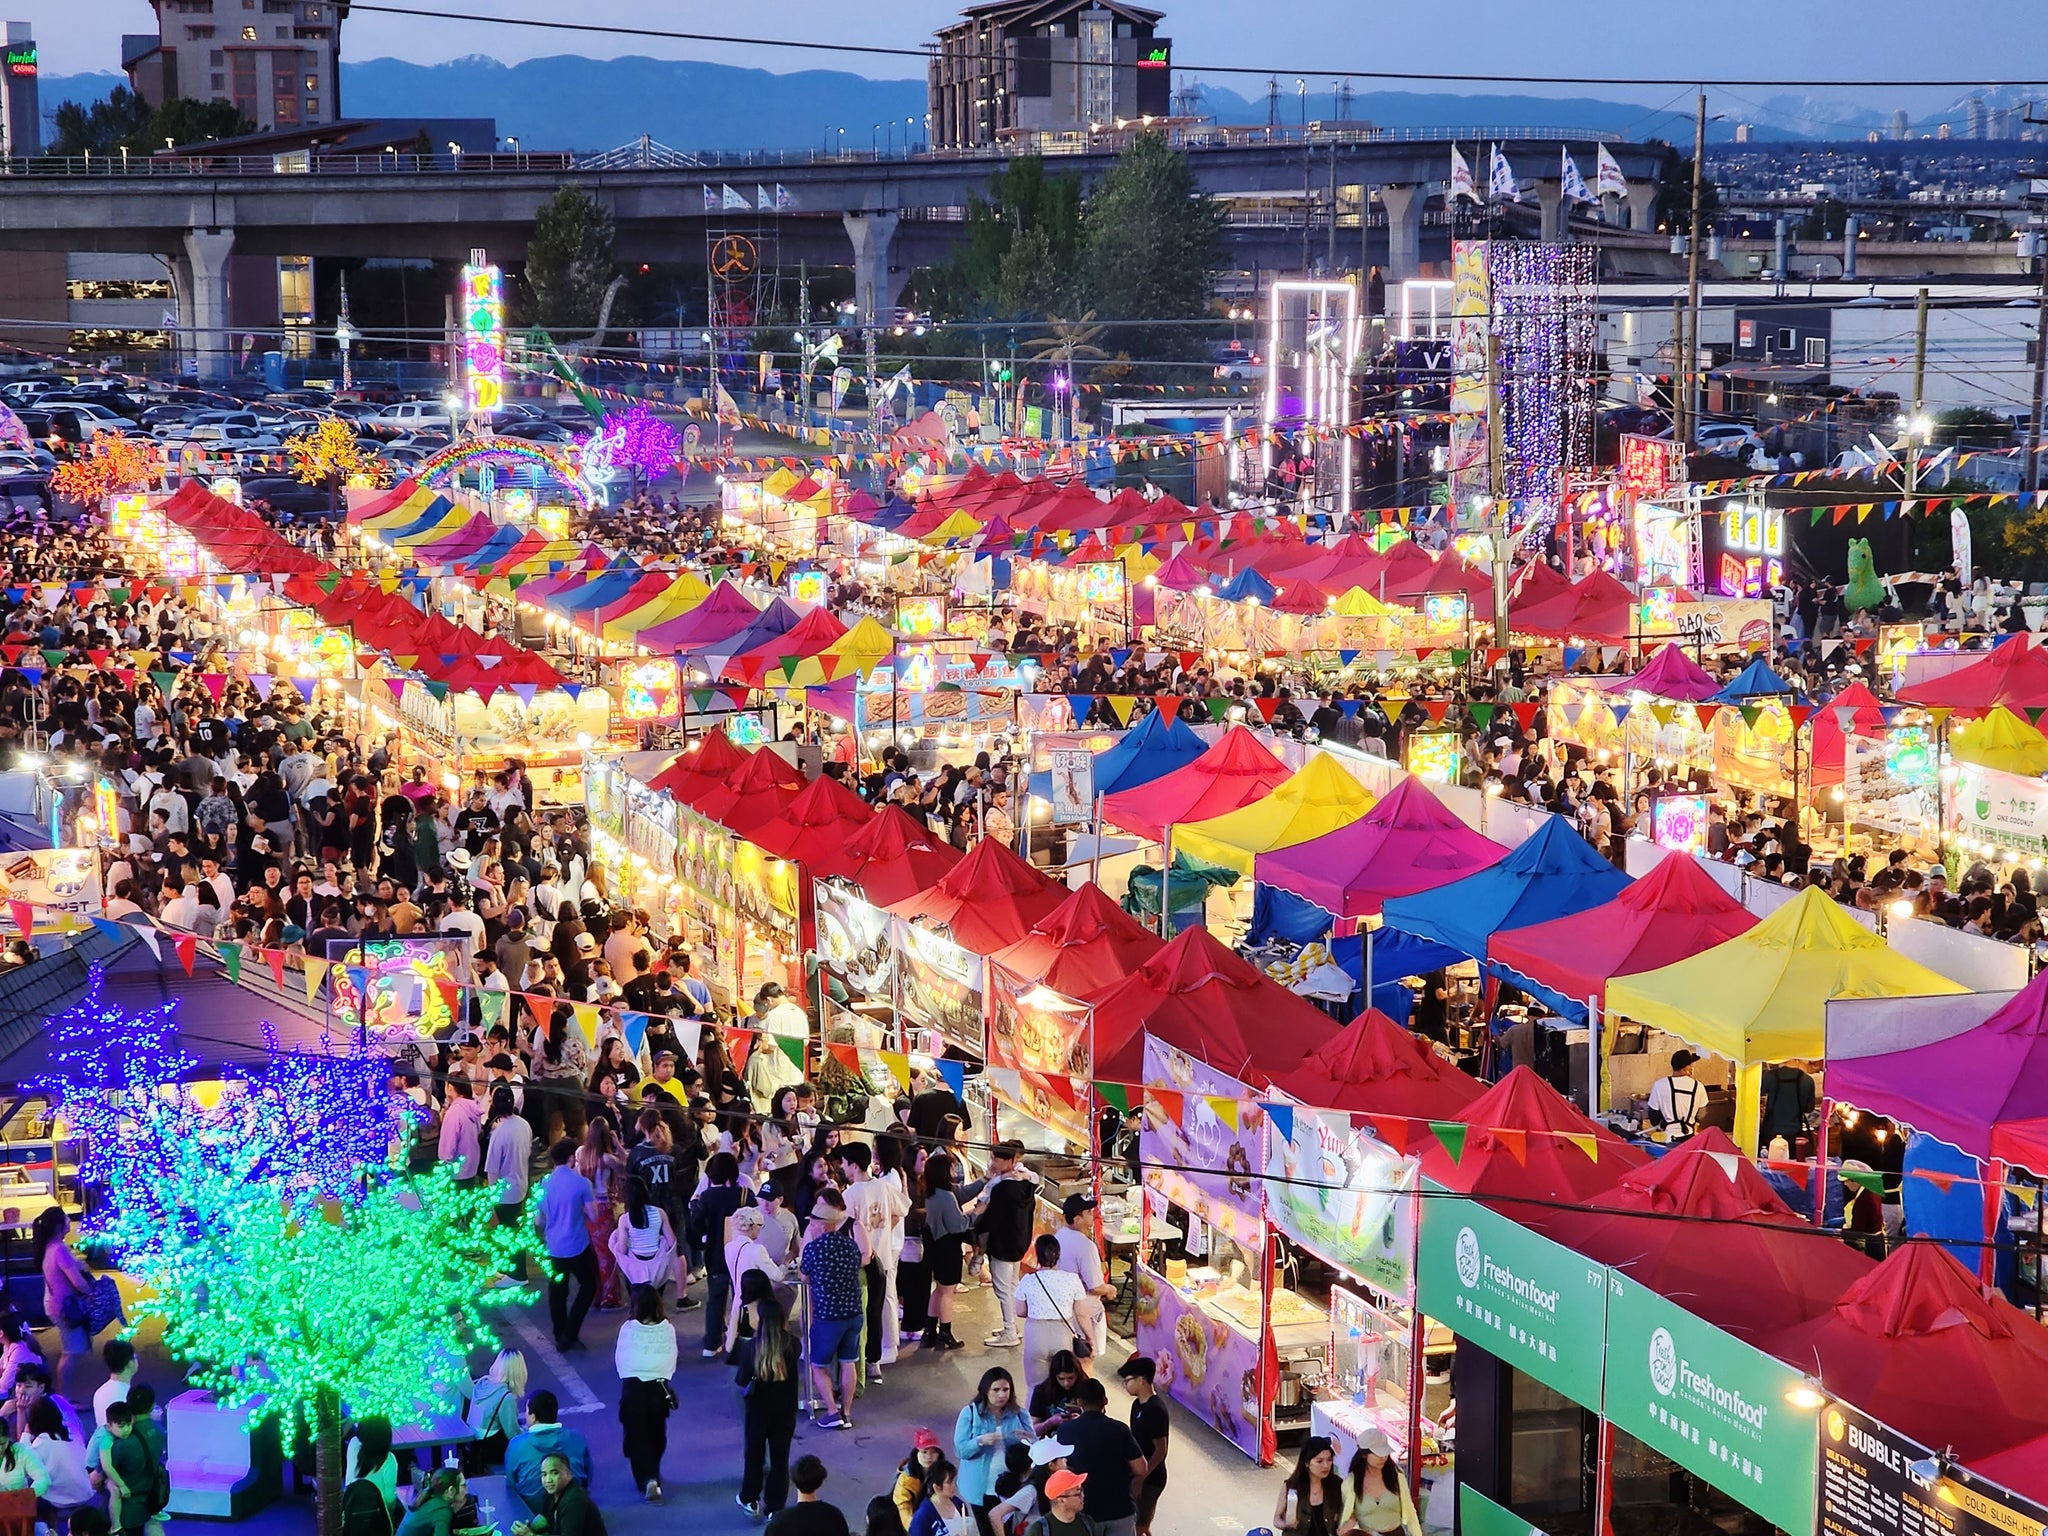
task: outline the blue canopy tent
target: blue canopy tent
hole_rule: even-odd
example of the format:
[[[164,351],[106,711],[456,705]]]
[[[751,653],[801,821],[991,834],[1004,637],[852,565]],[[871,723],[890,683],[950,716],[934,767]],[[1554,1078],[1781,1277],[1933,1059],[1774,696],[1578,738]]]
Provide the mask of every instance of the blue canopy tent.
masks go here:
[[[1093,771],[1094,791],[1100,796],[1141,786],[1174,771],[1201,756],[1211,744],[1178,718],[1156,710],[1146,715],[1117,742],[1094,756]],[[1029,786],[1031,795],[1051,800],[1051,775],[1049,770],[1031,775]]]
[[[782,596],[776,596],[747,627],[737,633],[690,649],[687,654],[707,659],[715,659],[720,666],[729,658],[751,649],[789,631],[803,618],[803,611]]]
[[[892,532],[917,513],[918,509],[913,504],[893,495],[889,501],[869,512],[859,520],[865,525]]]
[[[1276,590],[1270,582],[1255,570],[1248,567],[1234,575],[1217,590],[1217,597],[1227,601],[1242,601],[1254,598],[1261,603],[1271,603]]]
[[[546,606],[565,614],[573,614],[595,610],[617,601],[629,592],[645,573],[634,563],[624,562],[601,573],[580,587],[552,594],[544,600]]]
[[[440,524],[453,509],[453,504],[444,496],[437,495],[413,521],[399,527],[375,530],[377,538],[387,544],[394,544],[399,540],[424,532]]]
[[[1773,671],[1762,658],[1754,659],[1734,678],[1713,695],[1710,702],[1735,705],[1768,698],[1799,697],[1801,692],[1793,683]]]
[[[1490,935],[1501,929],[1519,928],[1575,913],[1610,900],[1629,884],[1629,877],[1601,858],[1563,818],[1552,816],[1501,864],[1427,892],[1388,901],[1382,910],[1385,925],[1447,946],[1465,957],[1484,957]]]
[[[1327,938],[1333,961],[1351,977],[1361,998],[1366,988],[1368,944],[1372,976],[1371,1005],[1404,1027],[1413,1008],[1413,995],[1402,980],[1437,970],[1466,958],[1460,951],[1388,927],[1330,937],[1336,920],[1329,912],[1304,898],[1274,886],[1257,885],[1246,943],[1254,946],[1273,938],[1297,945]]]
[[[508,524],[500,527],[482,545],[450,563],[453,568],[475,568],[494,563],[518,544],[524,536],[523,530],[516,526]]]

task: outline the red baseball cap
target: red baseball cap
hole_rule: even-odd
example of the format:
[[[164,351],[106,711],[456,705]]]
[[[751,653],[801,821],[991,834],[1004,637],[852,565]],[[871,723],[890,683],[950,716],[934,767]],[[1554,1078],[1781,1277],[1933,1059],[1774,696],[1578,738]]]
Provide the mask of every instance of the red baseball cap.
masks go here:
[[[1050,1476],[1046,1485],[1046,1494],[1048,1499],[1056,1499],[1070,1493],[1081,1491],[1088,1475],[1061,1468]]]

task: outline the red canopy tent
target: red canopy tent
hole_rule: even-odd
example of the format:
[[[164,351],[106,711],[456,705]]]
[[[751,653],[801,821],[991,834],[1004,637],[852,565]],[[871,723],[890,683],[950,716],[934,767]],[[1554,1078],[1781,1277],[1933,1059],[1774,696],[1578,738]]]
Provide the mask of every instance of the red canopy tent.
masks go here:
[[[751,685],[760,685],[766,676],[779,679],[783,657],[808,658],[817,655],[846,634],[848,627],[827,608],[819,607],[809,611],[789,629],[727,659],[720,675]]]
[[[1811,738],[1810,781],[1816,789],[1842,782],[1845,769],[1845,733],[1839,711],[1854,710],[1848,718],[1859,734],[1875,735],[1884,728],[1882,701],[1861,682],[1852,682],[1823,704],[1816,707],[1811,717]]]
[[[1187,929],[1095,1001],[1095,1073],[1102,1079],[1134,1085],[1142,1079],[1144,1034],[1148,1033],[1230,1075],[1257,1087],[1271,1081],[1273,1074],[1298,1063],[1330,1037],[1334,1027],[1330,1018],[1250,965],[1201,926]]]
[[[1545,1225],[1549,1235],[1591,1258],[1615,1267],[1703,1319],[1751,1343],[1824,1312],[1874,1267],[1870,1259],[1789,1209],[1750,1160],[1719,1130],[1708,1127],[1665,1156],[1631,1171],[1584,1210],[1553,1213]]]
[[[865,900],[875,906],[890,906],[931,888],[961,861],[961,852],[934,836],[927,826],[896,805],[884,805],[864,826],[847,840],[845,877],[860,888]]]
[[[1162,841],[1170,827],[1223,815],[1266,796],[1291,776],[1290,771],[1248,728],[1232,727],[1199,757],[1171,773],[1143,785],[1103,797],[1103,819],[1116,826]]]
[[[1315,547],[1312,557],[1293,567],[1289,574],[1294,578],[1309,581],[1326,592],[1341,595],[1354,587],[1363,587],[1370,591],[1375,577],[1382,565],[1382,560],[1369,541],[1354,532],[1333,545]]]
[[[2040,1504],[2048,1504],[2048,1434],[1989,1455],[1971,1458],[1968,1463],[1968,1470]]]
[[[1432,889],[1497,864],[1510,851],[1467,827],[1418,778],[1404,778],[1363,817],[1318,839],[1256,856],[1254,874],[1259,883],[1277,886],[1310,900],[1343,920],[1378,914],[1385,900]]]
[[[1936,1242],[1908,1241],[1851,1286],[1827,1313],[1769,1336],[1762,1347],[1902,1433],[1967,1460],[1994,1453],[2048,1433],[2048,1399],[2040,1388],[2048,1378],[2048,1331],[1994,1293],[1987,1295],[1974,1276]]]
[[[1378,568],[1372,572],[1367,588],[1375,596],[1391,599],[1395,593],[1415,587],[1428,581],[1435,570],[1436,561],[1410,538],[1404,538],[1393,543],[1380,555]]]
[[[1896,697],[1903,703],[1983,712],[1999,704],[2015,711],[2048,706],[2048,657],[2025,636],[2015,636],[1996,645],[1986,658],[1936,678],[1899,690]]]
[[[1721,685],[1675,643],[1668,642],[1657,651],[1640,671],[1629,676],[1599,684],[1606,692],[1641,691],[1663,699],[1697,702],[1710,698],[1720,691]]]
[[[725,783],[746,763],[750,753],[734,744],[721,727],[708,732],[677,756],[673,763],[650,781],[650,788],[668,793],[681,804],[689,805],[712,788]]]
[[[778,814],[805,788],[802,772],[770,747],[763,747],[754,751],[745,763],[723,783],[710,788],[694,802],[694,808],[704,816],[743,836]]]
[[[1576,1109],[1528,1067],[1517,1067],[1454,1118],[1469,1128],[1456,1155],[1437,1134],[1421,1135],[1410,1150],[1419,1154],[1423,1173],[1437,1184],[1459,1192],[1506,1202],[1508,1214],[1526,1226],[1545,1227],[1560,1205],[1583,1204],[1614,1185],[1622,1175],[1646,1161],[1644,1155]]]
[[[1413,564],[1397,575],[1390,568],[1385,585],[1385,600],[1414,607],[1425,594],[1462,594],[1475,601],[1490,597],[1492,586],[1491,570],[1468,563],[1454,552],[1447,551],[1426,570]]]
[[[1517,602],[1533,606],[1559,593],[1571,590],[1574,585],[1570,578],[1557,570],[1545,560],[1538,558],[1526,563],[1511,579],[1511,594]]]
[[[1547,596],[1533,596],[1526,583],[1520,604],[1510,616],[1511,630],[1540,635],[1573,636],[1616,642],[1625,641],[1634,630],[1634,600],[1627,588],[1604,571],[1596,571],[1571,587],[1550,590]],[[1549,570],[1545,565],[1533,569]]]
[[[1065,900],[1066,889],[1029,864],[999,840],[985,837],[978,841],[958,864],[931,888],[888,906],[893,914],[949,930],[953,942],[972,953],[989,956],[1017,941]]]
[[[1320,615],[1328,609],[1329,601],[1322,589],[1308,580],[1295,575],[1279,588],[1270,605],[1275,611],[1303,615]]]
[[[831,775],[822,775],[808,785],[779,812],[754,828],[748,840],[775,856],[801,862],[814,879],[849,874],[852,866],[846,849],[850,839],[873,819],[873,812],[866,802]]]
[[[1689,855],[1673,853],[1607,903],[1542,923],[1495,933],[1488,942],[1487,959],[1512,969],[1555,994],[1579,1004],[1604,997],[1608,978],[1658,969],[1704,951],[1748,931],[1759,920],[1731,896]]]
[[[1163,947],[1164,942],[1090,881],[1078,888],[1022,938],[992,955],[991,960],[1015,977],[1040,984],[1076,1001],[1087,1002],[1123,980]]]
[[[1425,1044],[1376,1009],[1368,1009],[1296,1066],[1273,1077],[1274,1087],[1315,1108],[1430,1120],[1452,1120],[1484,1092],[1480,1082],[1442,1060]]]

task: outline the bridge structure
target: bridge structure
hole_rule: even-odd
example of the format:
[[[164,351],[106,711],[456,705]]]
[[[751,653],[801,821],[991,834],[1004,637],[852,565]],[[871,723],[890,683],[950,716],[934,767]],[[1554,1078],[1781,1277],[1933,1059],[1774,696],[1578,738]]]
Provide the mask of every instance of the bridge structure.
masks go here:
[[[856,310],[870,319],[890,313],[910,271],[950,250],[970,197],[982,193],[1009,158],[954,153],[903,156],[669,157],[659,164],[579,164],[560,155],[243,157],[179,155],[121,160],[0,162],[0,249],[155,253],[171,262],[181,332],[193,338],[201,377],[229,372],[227,273],[230,255],[463,259],[478,246],[502,261],[522,258],[539,207],[565,184],[582,184],[613,214],[622,261],[675,260],[681,251],[705,249],[704,232],[727,221],[725,187],[750,203],[768,188],[783,254],[853,267]],[[1426,203],[1448,178],[1452,143],[1482,156],[1489,131],[1433,136],[1360,132],[1183,146],[1200,188],[1221,197],[1313,198],[1342,190],[1380,215],[1355,220],[1358,265],[1379,264],[1393,283],[1418,274]],[[1569,226],[1561,170],[1568,149],[1590,173],[1594,134],[1565,131],[1513,140],[1508,152],[1532,187],[1541,237],[1558,239]],[[1670,153],[1664,145],[1607,143],[1628,181],[1627,198],[1609,197],[1606,218],[1637,232],[1652,229],[1657,178]],[[1092,186],[1112,168],[1114,152],[1095,148],[1057,156],[1048,163]],[[1369,264],[1365,245],[1383,225],[1383,260]]]

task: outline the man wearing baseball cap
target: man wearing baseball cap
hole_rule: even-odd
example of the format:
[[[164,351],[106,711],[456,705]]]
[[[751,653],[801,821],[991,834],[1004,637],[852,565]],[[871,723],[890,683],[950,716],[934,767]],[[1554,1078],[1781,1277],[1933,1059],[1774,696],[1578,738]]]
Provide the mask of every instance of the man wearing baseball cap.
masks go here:
[[[1067,1196],[1062,1204],[1063,1226],[1055,1235],[1060,1251],[1059,1268],[1076,1275],[1089,1294],[1107,1303],[1116,1294],[1116,1287],[1106,1281],[1101,1254],[1097,1246],[1093,1230],[1097,1202],[1091,1195],[1076,1193]],[[1106,1308],[1097,1312],[1092,1323],[1092,1340],[1098,1359],[1107,1348]]]
[[[1076,1400],[1082,1412],[1059,1430],[1059,1438],[1072,1447],[1068,1469],[1088,1481],[1084,1501],[1085,1515],[1102,1536],[1134,1536],[1136,1525],[1136,1492],[1151,1469],[1130,1429],[1107,1416],[1107,1393],[1101,1382],[1085,1377],[1077,1389]],[[1050,1536],[1060,1536],[1065,1527],[1055,1527]]]
[[[1087,1474],[1061,1469],[1051,1474],[1046,1484],[1047,1507],[1044,1513],[1027,1528],[1026,1536],[1097,1536],[1107,1529],[1085,1513]]]

